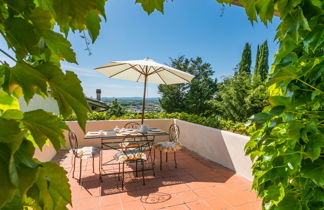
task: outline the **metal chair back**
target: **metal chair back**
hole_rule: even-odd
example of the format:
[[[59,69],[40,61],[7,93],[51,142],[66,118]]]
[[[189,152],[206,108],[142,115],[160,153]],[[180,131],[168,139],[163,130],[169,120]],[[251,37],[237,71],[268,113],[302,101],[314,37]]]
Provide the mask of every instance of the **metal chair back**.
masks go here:
[[[179,126],[175,124],[171,124],[171,126],[169,128],[169,138],[171,142],[178,142],[180,134],[180,130]]]
[[[151,151],[151,150],[153,146],[153,140],[149,140],[145,135],[133,135],[129,134],[125,136],[124,137],[121,145],[121,148],[124,154],[129,157],[132,153],[132,151],[143,152],[147,151]]]
[[[129,129],[140,129],[140,124],[136,122],[129,122],[125,124],[124,128]]]
[[[78,148],[78,140],[76,135],[73,131],[69,131],[68,138],[69,136],[69,143],[74,155],[76,155],[76,151]]]

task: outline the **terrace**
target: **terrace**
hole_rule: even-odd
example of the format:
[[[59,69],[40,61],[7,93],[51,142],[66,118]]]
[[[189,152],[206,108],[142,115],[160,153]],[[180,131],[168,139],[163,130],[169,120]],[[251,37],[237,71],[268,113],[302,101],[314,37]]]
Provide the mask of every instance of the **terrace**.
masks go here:
[[[53,147],[48,147],[42,152],[38,151],[35,155],[38,159],[45,161],[50,160],[58,162],[65,168],[71,186],[73,207],[69,209],[261,209],[261,200],[256,198],[255,192],[251,191],[251,182],[252,178],[250,169],[251,165],[249,158],[244,155],[244,145],[248,141],[248,137],[175,119],[157,119],[155,120],[145,120],[145,124],[165,130],[173,123],[177,124],[181,129],[180,141],[184,148],[177,155],[178,168],[174,168],[173,156],[171,154],[168,162],[163,161],[163,170],[159,171],[159,159],[156,160],[156,174],[155,178],[150,170],[145,173],[146,185],[142,185],[141,177],[135,177],[133,173],[128,173],[125,179],[125,189],[121,191],[121,183],[115,175],[104,176],[102,184],[99,180],[98,169],[98,158],[95,159],[95,173],[92,173],[92,160],[83,161],[82,184],[80,185],[72,175],[71,153],[67,150],[63,150],[60,154],[55,155]],[[87,130],[113,129],[116,125],[121,127],[129,121],[123,120],[111,121],[87,121]],[[84,134],[75,122],[66,122],[70,128],[75,132],[79,140],[79,146],[99,146],[99,140],[84,139]],[[104,161],[110,158],[117,151],[105,150],[103,155]],[[109,166],[106,170],[117,171],[118,167]],[[78,177],[79,168],[77,160],[75,176]],[[168,137],[158,137],[157,141],[163,140]],[[127,169],[132,171],[132,165],[128,165]]]

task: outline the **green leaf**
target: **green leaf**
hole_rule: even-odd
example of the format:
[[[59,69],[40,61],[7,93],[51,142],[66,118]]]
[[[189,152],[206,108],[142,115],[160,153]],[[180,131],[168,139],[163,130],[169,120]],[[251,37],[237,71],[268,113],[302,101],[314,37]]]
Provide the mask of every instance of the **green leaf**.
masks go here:
[[[307,155],[312,159],[310,160],[314,160],[319,159],[322,148],[324,148],[324,135],[320,134],[313,134],[308,137],[309,141],[307,145],[306,146],[306,151]]]
[[[141,4],[143,9],[149,14],[150,14],[155,10],[157,10],[161,12],[161,13],[165,12],[163,11],[164,7],[164,1],[166,0],[136,0],[136,3],[140,3]]]
[[[60,26],[64,26],[69,25],[73,28],[71,29],[76,29],[83,30],[85,22],[86,22],[85,17],[88,12],[96,9],[97,4],[95,0],[84,0],[80,1],[70,0],[53,0],[53,8],[56,14],[55,18]]]
[[[5,23],[5,26],[7,34],[6,38],[7,38],[10,44],[10,47],[14,47],[16,50],[16,54],[17,58],[22,59],[26,56],[28,52],[34,54],[39,54],[39,51],[37,45],[40,37],[39,36],[35,31],[32,25],[27,21],[21,18],[8,18]]]
[[[41,150],[44,144],[45,144],[47,139],[49,139],[53,145],[56,150],[56,151],[60,151],[61,145],[64,146],[65,141],[63,133],[63,129],[67,129],[66,125],[56,116],[51,113],[47,112],[43,111],[45,110],[38,109],[33,111],[27,112],[24,113],[23,123],[30,131],[36,143]]]
[[[256,10],[255,5],[255,1],[253,0],[249,0],[245,1],[240,1],[243,5],[245,9],[246,13],[248,16],[250,21],[257,21]]]
[[[297,77],[296,75],[291,68],[292,67],[284,67],[286,68],[282,68],[276,69],[278,70],[271,75],[270,74],[270,78],[268,82],[268,85],[273,85],[271,84],[282,82],[282,81],[295,79]]]
[[[84,96],[82,87],[81,86],[80,81],[77,77],[75,73],[68,71],[64,74],[58,67],[50,63],[46,63],[39,66],[40,71],[46,76],[50,87],[52,96],[56,98],[60,111],[64,118],[72,115],[72,109],[77,116],[80,127],[85,131],[85,126],[87,118],[87,112],[89,111],[89,107],[87,102]]]
[[[76,63],[76,57],[74,52],[71,47],[71,43],[63,37],[63,35],[49,30],[45,33],[44,34],[44,38],[46,43],[48,47],[60,60],[64,60],[64,59],[69,62]]]
[[[323,177],[324,171],[324,160],[320,159],[318,159],[313,162],[309,161],[305,161],[305,163],[304,163],[301,171],[301,175],[306,178],[310,178],[314,183],[320,186],[323,186],[324,184],[324,175]]]
[[[55,163],[49,162],[43,164],[43,166],[40,170],[39,177],[37,184],[39,192],[39,197],[40,203],[43,209],[66,209],[67,204],[71,203],[71,194],[70,187],[68,183],[67,172],[62,168]]]
[[[35,8],[30,16],[30,18],[33,23],[33,24],[40,34],[43,34],[49,30],[53,29],[52,28],[52,18],[51,13],[47,11],[40,8]]]
[[[22,89],[24,94],[24,98],[26,102],[30,102],[28,101],[33,97],[35,93],[40,91],[44,94],[47,94],[47,89],[46,78],[36,69],[29,65],[25,63],[19,62],[17,62],[15,66],[10,70],[11,75],[10,80],[10,85],[17,83]]]
[[[269,21],[271,21],[274,14],[274,0],[257,0],[256,4],[256,8],[260,17],[262,22],[265,24]]]
[[[0,110],[5,110],[3,111],[10,109],[19,109],[19,104],[17,99],[11,96],[6,92],[5,92],[0,89]]]
[[[9,169],[10,153],[10,149],[6,146],[8,145],[0,142],[0,154],[1,152],[0,159],[0,184],[1,188],[0,193],[0,208],[2,208],[5,204],[6,202],[10,201],[13,197],[16,191],[16,187],[12,184],[8,171],[9,173]]]
[[[89,11],[86,17],[86,25],[90,36],[92,40],[92,43],[94,43],[99,33],[100,29],[100,18],[96,12],[94,11]]]
[[[21,120],[23,117],[23,112],[20,111],[16,109],[8,109],[10,110],[6,110],[0,117],[4,119],[6,119]]]
[[[13,153],[18,149],[23,139],[24,134],[20,129],[19,124],[20,123],[15,120],[0,119],[0,142],[2,142],[8,144],[11,151]]]
[[[297,199],[295,194],[289,193],[284,198],[274,209],[277,210],[286,210],[290,209],[297,210],[301,210],[302,208],[300,201]]]
[[[287,97],[279,96],[273,96],[269,97],[269,102],[273,107],[278,106],[284,106],[288,108],[289,107],[291,102],[291,98]]]

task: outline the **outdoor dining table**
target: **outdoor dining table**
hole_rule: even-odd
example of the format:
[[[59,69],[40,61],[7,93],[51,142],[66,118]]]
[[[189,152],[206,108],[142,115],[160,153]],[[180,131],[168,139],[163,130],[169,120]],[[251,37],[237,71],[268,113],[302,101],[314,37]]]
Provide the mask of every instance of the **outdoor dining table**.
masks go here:
[[[143,133],[131,131],[128,129],[127,128],[125,132],[117,132],[113,130],[88,131],[84,138],[85,139],[100,139],[100,145],[99,166],[99,175],[101,182],[102,180],[102,176],[117,174],[116,172],[110,173],[102,173],[103,171],[103,166],[108,165],[115,165],[112,163],[109,163],[113,161],[113,160],[108,161],[105,163],[103,163],[103,150],[112,150],[121,151],[121,146],[120,146],[125,136],[130,134],[140,138],[143,137],[147,138],[149,140],[141,140],[144,141],[153,141],[154,143],[155,137],[162,136],[169,136],[169,133],[167,132],[162,131],[158,129],[149,128],[147,132]],[[128,134],[127,131],[130,131]]]

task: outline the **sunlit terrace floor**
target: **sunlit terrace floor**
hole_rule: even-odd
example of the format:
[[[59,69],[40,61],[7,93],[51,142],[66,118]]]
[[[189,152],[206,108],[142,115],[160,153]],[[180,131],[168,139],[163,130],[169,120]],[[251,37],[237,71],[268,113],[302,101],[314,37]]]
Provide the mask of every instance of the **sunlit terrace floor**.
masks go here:
[[[139,177],[134,177],[134,173],[128,173],[125,179],[126,184],[123,192],[121,189],[121,182],[118,181],[117,176],[113,175],[103,177],[103,183],[99,182],[98,167],[98,157],[95,161],[95,174],[92,173],[92,160],[83,161],[82,186],[78,184],[77,180],[72,177],[71,158],[71,154],[66,151],[56,156],[53,160],[58,162],[66,169],[71,187],[73,207],[68,207],[71,209],[107,209],[111,210],[118,209],[130,210],[145,209],[196,209],[200,210],[207,209],[245,209],[250,210],[257,209],[261,209],[261,202],[251,190],[251,182],[235,174],[231,171],[219,165],[206,160],[195,154],[184,149],[177,154],[178,169],[174,168],[173,156],[171,154],[167,163],[163,159],[163,170],[160,171],[159,166],[158,153],[156,156],[156,176],[154,177],[152,171],[147,171],[145,175],[146,181],[146,186],[142,185],[141,173],[139,171]],[[109,159],[114,152],[105,150],[104,158]],[[111,171],[118,170],[118,166],[109,166],[104,169]],[[79,176],[78,160],[77,159],[75,177]]]

